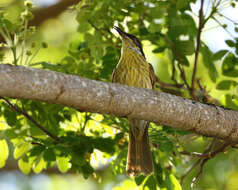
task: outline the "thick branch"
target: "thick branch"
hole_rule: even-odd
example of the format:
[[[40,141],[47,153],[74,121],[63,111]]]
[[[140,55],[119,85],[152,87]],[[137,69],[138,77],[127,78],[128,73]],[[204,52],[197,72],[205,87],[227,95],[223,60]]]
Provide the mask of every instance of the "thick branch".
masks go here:
[[[59,2],[53,5],[52,6],[39,8],[33,11],[34,18],[29,23],[30,26],[38,26],[42,24],[45,21],[51,18],[55,18],[63,12],[69,7],[73,5],[75,5],[81,1],[82,0],[60,0]],[[5,41],[1,35],[0,36],[0,42],[5,42]]]
[[[42,101],[59,104],[75,108],[84,111],[115,115],[119,117],[129,117],[138,119],[142,119],[184,130],[194,132],[205,136],[216,137],[223,139],[232,141],[234,143],[238,143],[238,112],[211,105],[204,104],[161,92],[157,92],[147,89],[142,89],[116,84],[102,82],[79,77],[46,70],[23,67],[11,66],[13,65],[0,64],[0,96],[22,99],[29,99]]]
[[[31,25],[37,26],[39,25],[46,20],[50,18],[52,18],[56,17],[61,13],[67,9],[68,7],[77,3],[81,1],[79,0],[62,0],[57,3],[51,6],[47,7],[40,8],[34,11],[34,19],[28,24]]]

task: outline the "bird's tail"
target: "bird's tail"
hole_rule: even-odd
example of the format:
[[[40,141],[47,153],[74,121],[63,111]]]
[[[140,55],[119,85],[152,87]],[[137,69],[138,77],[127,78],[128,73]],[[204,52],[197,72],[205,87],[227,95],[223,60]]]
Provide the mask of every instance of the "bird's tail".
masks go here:
[[[128,175],[131,176],[136,176],[140,174],[141,173],[143,173],[147,175],[153,172],[153,167],[152,154],[150,149],[148,133],[148,128],[147,126],[144,130],[144,134],[143,134],[142,138],[135,138],[135,136],[133,134],[132,129],[130,129],[129,139],[128,152],[127,163],[126,170]]]

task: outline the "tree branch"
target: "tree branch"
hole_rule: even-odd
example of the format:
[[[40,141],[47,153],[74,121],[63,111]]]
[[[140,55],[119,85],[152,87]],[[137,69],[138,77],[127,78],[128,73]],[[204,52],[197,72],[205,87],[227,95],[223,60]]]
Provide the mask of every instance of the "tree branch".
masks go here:
[[[29,22],[29,26],[38,26],[42,24],[45,21],[51,18],[55,18],[56,17],[66,10],[69,6],[75,5],[81,1],[82,0],[61,0],[55,4],[51,6],[47,7],[38,8],[33,11],[34,18]],[[3,37],[0,34],[0,42],[4,42],[5,41]],[[16,1],[17,2],[12,2],[14,3],[18,2]],[[10,4],[9,6],[11,6]]]
[[[51,6],[47,7],[40,8],[35,10],[33,14],[34,14],[34,19],[29,22],[29,25],[37,26],[44,22],[45,20],[56,17],[68,8],[70,6],[78,3],[82,0],[62,0],[57,3]]]
[[[192,132],[206,136],[220,138],[234,143],[238,143],[238,112],[213,105],[204,104],[173,95],[142,88],[129,87],[124,85],[101,82],[80,77],[47,70],[29,68],[25,67],[15,66],[7,64],[0,64],[0,96],[13,98],[37,100],[46,102],[59,104],[75,108],[83,111],[114,115],[120,117],[128,117],[146,120],[161,124],[170,126],[174,128]]]
[[[36,127],[37,127],[47,135],[57,141],[58,141],[62,140],[58,137],[54,135],[48,131],[29,115],[28,113],[21,110],[16,106],[14,105],[9,101],[6,98],[0,97],[0,99],[3,99],[10,107],[10,108],[19,113],[23,115],[29,120],[33,123],[34,123]]]
[[[201,6],[199,12],[199,25],[197,37],[197,44],[195,52],[194,69],[193,68],[192,81],[192,89],[191,93],[192,91],[192,95],[193,99],[195,97],[194,94],[195,85],[196,77],[197,69],[198,57],[200,48],[201,38],[200,40],[201,36],[202,29],[204,25],[203,24],[203,10],[204,0],[201,0]]]

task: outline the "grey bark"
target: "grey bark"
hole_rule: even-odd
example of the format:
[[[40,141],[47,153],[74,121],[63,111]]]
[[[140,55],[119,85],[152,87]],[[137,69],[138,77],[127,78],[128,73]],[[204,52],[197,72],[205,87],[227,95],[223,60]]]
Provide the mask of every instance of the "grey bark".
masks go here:
[[[168,125],[174,128],[194,132],[201,135],[229,140],[235,143],[238,143],[238,112],[231,110],[222,108],[217,106],[204,104],[172,95],[147,89],[143,89],[116,84],[92,80],[78,76],[65,74],[46,70],[15,66],[4,64],[0,64],[0,96],[21,99],[29,99],[64,105],[84,111],[113,115],[119,117],[126,117],[130,116],[131,118],[148,120],[163,125]]]

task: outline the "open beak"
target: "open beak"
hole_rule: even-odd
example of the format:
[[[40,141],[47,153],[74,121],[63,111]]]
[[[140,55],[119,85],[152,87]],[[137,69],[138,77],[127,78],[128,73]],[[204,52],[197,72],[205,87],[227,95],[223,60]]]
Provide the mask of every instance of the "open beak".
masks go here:
[[[112,27],[119,33],[121,37],[125,37],[126,35],[126,34],[123,30],[116,26]]]

